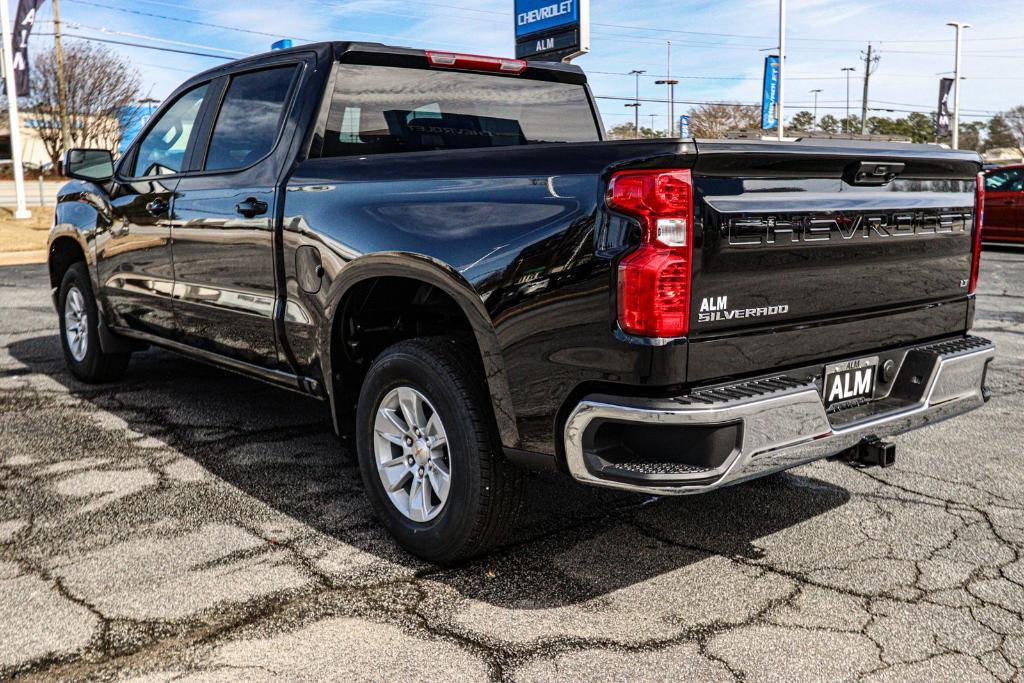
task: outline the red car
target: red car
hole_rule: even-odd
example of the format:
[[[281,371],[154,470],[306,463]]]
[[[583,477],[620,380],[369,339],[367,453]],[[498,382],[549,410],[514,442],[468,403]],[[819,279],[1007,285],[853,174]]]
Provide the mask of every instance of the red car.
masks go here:
[[[1000,242],[1024,244],[1024,164],[997,168],[985,172],[985,192],[984,221],[981,239],[986,242]]]

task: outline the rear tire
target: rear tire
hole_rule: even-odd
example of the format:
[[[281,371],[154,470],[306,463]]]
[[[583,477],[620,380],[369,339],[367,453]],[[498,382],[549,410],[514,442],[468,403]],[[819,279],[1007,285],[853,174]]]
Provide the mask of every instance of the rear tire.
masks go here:
[[[454,563],[483,553],[500,543],[515,522],[523,495],[524,473],[503,458],[489,398],[480,371],[469,360],[476,352],[453,339],[427,338],[400,342],[385,350],[373,361],[361,390],[357,407],[356,426],[358,460],[368,497],[380,521],[405,549],[424,559],[443,564]]]
[[[76,378],[87,383],[101,383],[118,379],[124,374],[130,359],[130,353],[104,353],[100,346],[98,329],[99,321],[98,310],[86,266],[80,262],[69,267],[65,274],[59,291],[58,308],[61,341],[66,364]]]

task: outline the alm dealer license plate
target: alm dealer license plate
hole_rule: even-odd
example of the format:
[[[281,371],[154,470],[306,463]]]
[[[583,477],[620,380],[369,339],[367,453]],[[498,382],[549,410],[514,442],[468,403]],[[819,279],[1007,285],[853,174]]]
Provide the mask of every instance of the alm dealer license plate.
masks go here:
[[[828,365],[825,368],[824,380],[822,394],[826,409],[837,404],[853,400],[873,397],[879,361],[878,356]]]

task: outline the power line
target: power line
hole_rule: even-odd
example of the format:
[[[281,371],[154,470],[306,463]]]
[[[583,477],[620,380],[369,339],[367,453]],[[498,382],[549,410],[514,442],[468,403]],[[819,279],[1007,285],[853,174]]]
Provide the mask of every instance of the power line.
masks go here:
[[[77,4],[87,5],[144,17],[155,18],[189,24],[241,32],[250,34],[276,38],[287,37],[308,42],[318,42],[314,39],[292,36],[284,36],[278,33],[270,33],[256,30],[192,20],[149,12],[141,10],[119,7],[89,0],[69,0]]]
[[[229,61],[233,61],[235,58],[222,55],[199,52],[166,47],[161,47],[139,43],[100,38],[66,33],[62,32],[62,38],[66,38],[126,46],[159,51],[199,56]],[[53,36],[53,32],[41,32],[33,35]]]
[[[590,22],[594,26],[601,26],[605,27],[673,34],[724,37],[763,40],[775,40],[778,36],[701,31],[692,31],[602,22]],[[433,6],[449,10],[456,10],[494,16],[501,16],[510,19],[512,15],[506,11],[482,9],[425,0],[418,0],[417,5]],[[847,42],[861,44],[865,43],[869,39],[859,38],[826,38],[792,37],[791,41],[832,43],[839,42]],[[951,39],[898,39],[894,40],[873,40],[872,42],[889,44],[948,43]],[[989,41],[1024,41],[1024,36],[1004,36],[1002,37],[972,38],[972,41],[984,40]],[[364,8],[363,11],[378,12],[378,10]],[[153,2],[157,0],[143,0]]]
[[[64,21],[62,23],[72,29],[83,29],[95,31],[106,34],[115,35],[148,40],[188,47],[213,50],[243,56],[247,56],[251,53],[214,46],[167,39],[149,35],[128,32],[111,29],[104,27],[93,26],[74,21]],[[39,23],[53,23],[51,22],[36,22]]]
[[[298,36],[289,36],[239,27],[181,18],[147,11],[116,6],[90,0],[69,0],[72,2],[140,16],[160,19],[269,37],[288,37],[307,42],[317,42],[317,39]],[[775,39],[769,36],[669,29],[598,22],[591,22],[594,26],[672,34],[768,40]],[[642,44],[658,44],[664,41],[653,36],[622,35],[597,32],[593,37],[603,39],[607,37],[614,40]],[[486,10],[421,1],[417,4],[512,18],[508,13],[494,10]],[[760,49],[761,45],[744,45],[692,42],[687,44],[696,47],[739,50]],[[424,17],[421,15],[368,8],[362,9],[366,12],[404,18]],[[865,42],[854,38],[793,38],[793,40],[834,43],[839,42]],[[879,43],[892,44],[948,41],[935,39],[931,40],[911,40],[873,41]],[[978,52],[964,53],[976,57],[996,57],[1003,56],[1016,57],[1015,55],[989,54]],[[909,54],[944,55],[946,53],[889,50]],[[363,32],[356,32],[388,38],[411,39],[407,37],[384,34],[367,34]],[[1008,36],[989,40],[1015,40],[1024,38]],[[831,48],[799,48],[805,50],[831,51]],[[151,4],[170,5],[150,0]],[[473,17],[479,21],[484,19]]]

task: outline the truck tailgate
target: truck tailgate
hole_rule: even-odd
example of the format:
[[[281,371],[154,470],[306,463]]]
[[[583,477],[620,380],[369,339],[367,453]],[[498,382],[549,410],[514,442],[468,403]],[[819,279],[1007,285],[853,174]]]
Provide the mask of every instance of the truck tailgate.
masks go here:
[[[980,166],[977,155],[923,145],[808,141],[778,144],[756,141],[697,141],[698,153],[693,173],[697,191],[690,342],[777,333],[843,323],[856,319],[906,315],[910,327],[894,339],[886,325],[846,326],[841,333],[858,339],[857,347],[872,348],[934,336],[952,326],[965,329],[975,204],[975,182]],[[829,335],[819,334],[783,335],[791,349],[786,359],[796,362],[830,354]],[[896,178],[883,185],[861,184],[854,176],[859,169],[871,173],[881,168],[884,173],[898,171]],[[933,313],[928,325],[912,312],[958,301],[964,305],[959,315]],[[719,368],[732,374],[742,373],[742,362]]]

